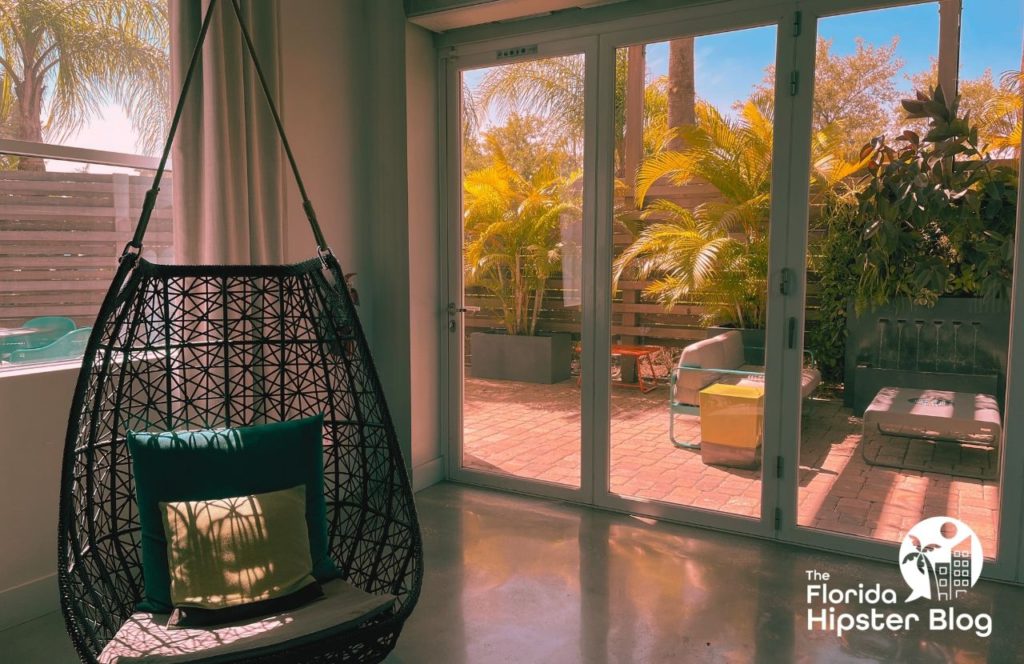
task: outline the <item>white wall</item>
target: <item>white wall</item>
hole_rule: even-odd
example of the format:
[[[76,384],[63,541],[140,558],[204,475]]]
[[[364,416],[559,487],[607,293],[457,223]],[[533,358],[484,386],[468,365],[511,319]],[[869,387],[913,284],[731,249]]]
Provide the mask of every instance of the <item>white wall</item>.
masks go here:
[[[357,272],[354,283],[360,295],[360,315],[407,463],[413,459],[410,296],[408,192],[406,150],[405,21],[401,0],[291,0],[282,10],[282,25],[284,121],[309,194],[329,242],[346,272]],[[288,203],[288,256],[294,259],[310,256],[313,249],[296,190],[293,186]]]
[[[444,310],[439,289],[439,251],[437,209],[437,96],[436,59],[431,32],[406,23],[400,0],[373,1],[294,0],[282,14],[282,32],[285,124],[310,195],[327,238],[346,271],[358,273],[354,281],[361,298],[360,314],[406,459],[411,462],[414,487],[420,489],[443,478],[440,367]],[[288,204],[289,258],[296,259],[310,255],[312,246],[294,187]]]
[[[71,400],[79,370],[75,367],[58,370],[24,370],[18,374],[5,373],[0,379],[0,517],[0,630],[59,608],[56,577],[57,522],[62,452]]]
[[[409,306],[411,335],[411,423],[413,474],[414,487],[419,489],[443,479],[442,406],[445,401],[441,361],[445,345],[446,304],[440,280],[442,252],[438,214],[438,72],[432,32],[408,23],[405,32],[405,53],[407,113],[409,272]]]

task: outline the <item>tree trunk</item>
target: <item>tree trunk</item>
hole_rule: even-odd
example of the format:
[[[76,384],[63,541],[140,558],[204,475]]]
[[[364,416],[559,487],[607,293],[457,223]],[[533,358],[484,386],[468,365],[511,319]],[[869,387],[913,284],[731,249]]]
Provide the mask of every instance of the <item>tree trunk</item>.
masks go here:
[[[669,46],[668,107],[668,124],[670,128],[695,124],[695,85],[694,62],[694,37],[688,37],[670,41]],[[670,143],[670,149],[679,150],[682,146],[681,139],[675,138]]]
[[[23,81],[15,86],[16,102],[14,111],[15,117],[15,134],[17,139],[34,142],[42,142],[42,83],[38,81],[33,72],[25,72],[25,77]],[[18,161],[18,170],[25,171],[45,171],[45,165],[42,159],[34,157],[20,157]]]
[[[531,336],[536,334],[536,330],[539,314],[543,304],[543,299],[546,287],[546,280],[536,288],[534,295],[534,303],[529,328],[529,333]]]
[[[636,175],[643,158],[644,100],[645,74],[646,70],[645,59],[645,48],[642,44],[628,47],[625,118],[624,153],[624,181],[632,188],[635,184]]]

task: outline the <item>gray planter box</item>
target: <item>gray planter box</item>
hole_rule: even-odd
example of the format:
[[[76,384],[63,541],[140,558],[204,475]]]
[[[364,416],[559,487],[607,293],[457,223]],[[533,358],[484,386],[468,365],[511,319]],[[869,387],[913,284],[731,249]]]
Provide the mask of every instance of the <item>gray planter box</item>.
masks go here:
[[[480,332],[475,332],[470,335],[471,373],[473,377],[549,384],[567,380],[570,376],[571,354],[571,334],[555,333],[542,336],[527,336]]]

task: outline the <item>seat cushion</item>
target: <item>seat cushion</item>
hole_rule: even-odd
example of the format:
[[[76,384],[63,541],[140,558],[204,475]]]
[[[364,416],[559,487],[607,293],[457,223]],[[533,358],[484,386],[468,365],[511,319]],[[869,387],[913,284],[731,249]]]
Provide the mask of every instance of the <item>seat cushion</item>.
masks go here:
[[[765,378],[763,373],[751,375],[725,375],[718,382],[726,384],[748,387],[759,387],[764,388]],[[803,368],[801,374],[801,397],[806,398],[810,396],[820,383],[821,379],[820,372],[813,368]],[[747,371],[759,371],[763,372],[764,368],[754,365],[743,365],[741,369]]]
[[[821,375],[819,370],[815,368],[803,368],[801,375],[801,396],[805,398],[809,397],[819,385],[821,381]]]
[[[141,533],[144,596],[138,607],[140,611],[168,612],[172,610],[167,544],[159,502],[208,500],[264,493],[304,485],[306,500],[305,516],[314,576],[321,583],[336,577],[336,571],[328,555],[328,533],[323,485],[323,416],[318,415],[308,418],[241,428],[128,434],[128,445],[132,459]]]
[[[298,645],[345,631],[389,609],[395,600],[393,595],[371,595],[339,579],[323,585],[325,598],[300,608],[241,623],[211,628],[166,628],[167,614],[133,613],[99,655],[99,664],[114,664],[198,662],[210,664],[221,661],[234,661],[240,653],[256,654],[258,650],[274,650],[286,644]]]
[[[720,368],[734,369],[743,364],[745,356],[742,335],[740,331],[729,331],[712,338],[721,344],[723,356],[723,366]]]
[[[888,435],[993,445],[997,445],[1001,436],[1001,416],[997,400],[990,395],[939,390],[925,390],[895,387],[883,387],[876,395],[864,414],[864,430],[866,435],[877,431]]]

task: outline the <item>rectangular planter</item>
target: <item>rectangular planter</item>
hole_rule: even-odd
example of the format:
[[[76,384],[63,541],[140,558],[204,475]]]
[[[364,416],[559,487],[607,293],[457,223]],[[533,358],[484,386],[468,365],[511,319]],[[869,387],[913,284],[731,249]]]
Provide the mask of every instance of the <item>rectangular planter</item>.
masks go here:
[[[571,335],[563,333],[554,333],[536,336],[510,335],[498,333],[475,332],[470,335],[471,372],[472,377],[549,384],[567,380],[570,376],[571,354]]]
[[[905,303],[891,304],[857,314],[851,302],[848,308],[844,390],[845,403],[859,416],[881,387],[899,387],[992,393],[1002,406],[1004,398],[1009,330],[1009,307],[1006,302],[967,298],[941,297],[934,307],[913,306]]]

